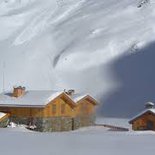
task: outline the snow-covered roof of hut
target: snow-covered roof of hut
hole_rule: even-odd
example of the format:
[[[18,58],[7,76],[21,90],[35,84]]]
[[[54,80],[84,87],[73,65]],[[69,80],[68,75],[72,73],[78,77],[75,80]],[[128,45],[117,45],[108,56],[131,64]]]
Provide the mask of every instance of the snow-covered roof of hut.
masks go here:
[[[8,114],[1,112],[0,113],[0,120],[5,116]]]
[[[155,114],[155,108],[149,108],[151,109],[146,109],[141,112],[132,118],[130,118],[132,119],[128,122],[131,123],[138,118],[144,114],[149,112],[153,114]]]
[[[13,107],[17,106],[18,107],[42,107],[46,105],[55,98],[63,93],[61,90],[61,92],[59,91],[41,90],[33,90],[29,91],[26,91],[26,93],[24,95],[17,98],[16,97],[12,97],[12,93],[10,92],[5,92],[0,94],[0,106],[4,106]]]

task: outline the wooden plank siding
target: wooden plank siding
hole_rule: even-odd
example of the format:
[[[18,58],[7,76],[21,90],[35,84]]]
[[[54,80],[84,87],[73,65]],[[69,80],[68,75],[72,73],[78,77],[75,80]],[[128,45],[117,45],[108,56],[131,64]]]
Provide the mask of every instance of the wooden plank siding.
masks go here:
[[[74,109],[75,108],[71,107],[70,103],[68,103],[68,100],[64,100],[61,95],[60,97],[59,97],[52,101],[44,108],[43,113],[43,117],[56,117],[60,116],[65,117],[72,117],[74,113]]]
[[[3,112],[9,113],[11,116],[24,117],[42,117],[43,115],[43,108],[34,108],[20,107],[0,107],[0,111]]]
[[[43,108],[27,107],[0,107],[0,111],[3,112],[8,113],[12,116],[23,117],[56,117],[60,116],[65,117],[72,117],[74,113],[74,109],[73,104],[70,99],[69,99],[63,94],[53,100]]]
[[[89,102],[87,102],[89,101],[85,99],[80,101],[77,103],[77,105],[75,115],[78,116],[87,116],[91,115],[95,113],[95,105]]]
[[[75,104],[73,100],[65,94],[63,93],[50,102],[44,107],[41,108],[37,107],[0,107],[0,111],[2,112],[9,113],[11,117],[24,118],[42,118],[61,117],[71,117],[69,118],[84,117],[82,118],[89,116],[87,117],[94,115],[95,113],[95,108],[96,104],[92,99],[88,97],[81,100]]]
[[[146,113],[144,114],[138,118],[133,121],[132,124],[132,129],[135,130],[144,130],[142,129],[147,130],[147,123],[148,121],[152,121],[154,125],[153,124],[154,131],[155,129],[155,115],[151,113]]]

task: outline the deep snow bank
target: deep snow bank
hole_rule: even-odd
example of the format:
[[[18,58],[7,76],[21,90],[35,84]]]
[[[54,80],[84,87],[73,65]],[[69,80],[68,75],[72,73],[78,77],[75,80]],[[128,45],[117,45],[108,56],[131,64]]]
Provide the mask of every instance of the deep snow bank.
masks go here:
[[[155,135],[153,131],[133,132],[116,132],[108,131],[103,127],[91,127],[87,128],[83,128],[73,132],[51,133],[42,133],[30,132],[21,128],[12,128],[0,129],[0,135],[1,137],[0,142],[0,146],[1,152],[6,155],[28,155],[26,154],[33,155],[35,154],[40,155],[49,155],[53,154],[58,155],[62,154],[67,155],[76,155],[87,154],[92,155],[101,154],[112,155],[130,155],[134,153],[142,155],[146,155],[149,151],[149,155],[154,155],[155,148],[154,147],[155,140],[154,137]]]
[[[155,5],[152,1],[142,5],[142,7],[137,7],[141,1],[129,0],[56,0],[0,0],[0,74],[0,87],[2,91],[3,71],[4,69],[5,89],[10,89],[13,85],[20,84],[24,85],[29,89],[54,89],[75,88],[75,89],[89,92],[95,95],[108,105],[109,100],[106,98],[116,97],[110,96],[110,95],[121,89],[126,84],[118,74],[118,72],[114,72],[114,68],[111,64],[119,59],[119,57],[125,55],[129,56],[134,54],[136,55],[151,42],[153,42],[155,29],[154,24],[154,19],[155,13],[154,9]],[[105,111],[109,111],[114,103],[119,110],[121,108],[116,104],[121,103],[125,105],[124,100],[120,100],[116,98],[116,100],[112,100],[110,106],[106,106]],[[128,105],[131,105],[131,110],[133,104],[145,101],[138,99],[136,92],[133,97],[137,97],[135,101],[129,101]],[[125,68],[124,74],[128,73],[128,67]],[[151,84],[155,83],[153,79]],[[145,90],[145,86],[141,88]],[[128,88],[127,92],[131,92]],[[126,93],[128,97],[130,93]],[[117,112],[119,114],[121,110]]]

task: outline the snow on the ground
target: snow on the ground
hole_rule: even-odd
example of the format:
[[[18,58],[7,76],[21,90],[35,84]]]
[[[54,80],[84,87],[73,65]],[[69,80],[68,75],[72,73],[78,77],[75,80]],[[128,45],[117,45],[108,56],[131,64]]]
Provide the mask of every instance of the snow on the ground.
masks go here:
[[[148,131],[142,132],[136,132],[132,131],[126,132],[119,132],[109,131],[103,127],[93,127],[83,128],[75,131],[58,133],[47,133],[33,132],[19,127],[17,128],[10,128],[0,129],[0,150],[3,155],[28,155],[26,154],[33,155],[62,155],[60,154],[69,155],[98,155],[102,154],[111,155],[130,155],[132,154],[145,155],[149,153],[149,155],[154,155],[155,149],[154,145],[155,141],[155,132]],[[120,118],[119,121],[123,121]]]
[[[115,118],[107,118],[97,117],[96,122],[98,124],[103,124],[115,126],[120,127],[131,129],[131,125],[129,123],[129,119]]]

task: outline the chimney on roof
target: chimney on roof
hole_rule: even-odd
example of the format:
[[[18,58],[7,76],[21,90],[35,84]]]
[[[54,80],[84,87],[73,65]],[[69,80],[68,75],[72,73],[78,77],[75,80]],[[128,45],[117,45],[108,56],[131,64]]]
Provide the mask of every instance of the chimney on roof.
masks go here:
[[[71,89],[67,91],[65,89],[64,91],[67,95],[72,96],[75,92],[75,90]]]
[[[147,102],[145,105],[146,110],[147,109],[151,109],[154,108],[154,103],[150,102]]]
[[[13,92],[12,96],[15,97],[19,97],[24,95],[25,93],[25,89],[27,88],[20,86],[16,87],[13,88]]]

